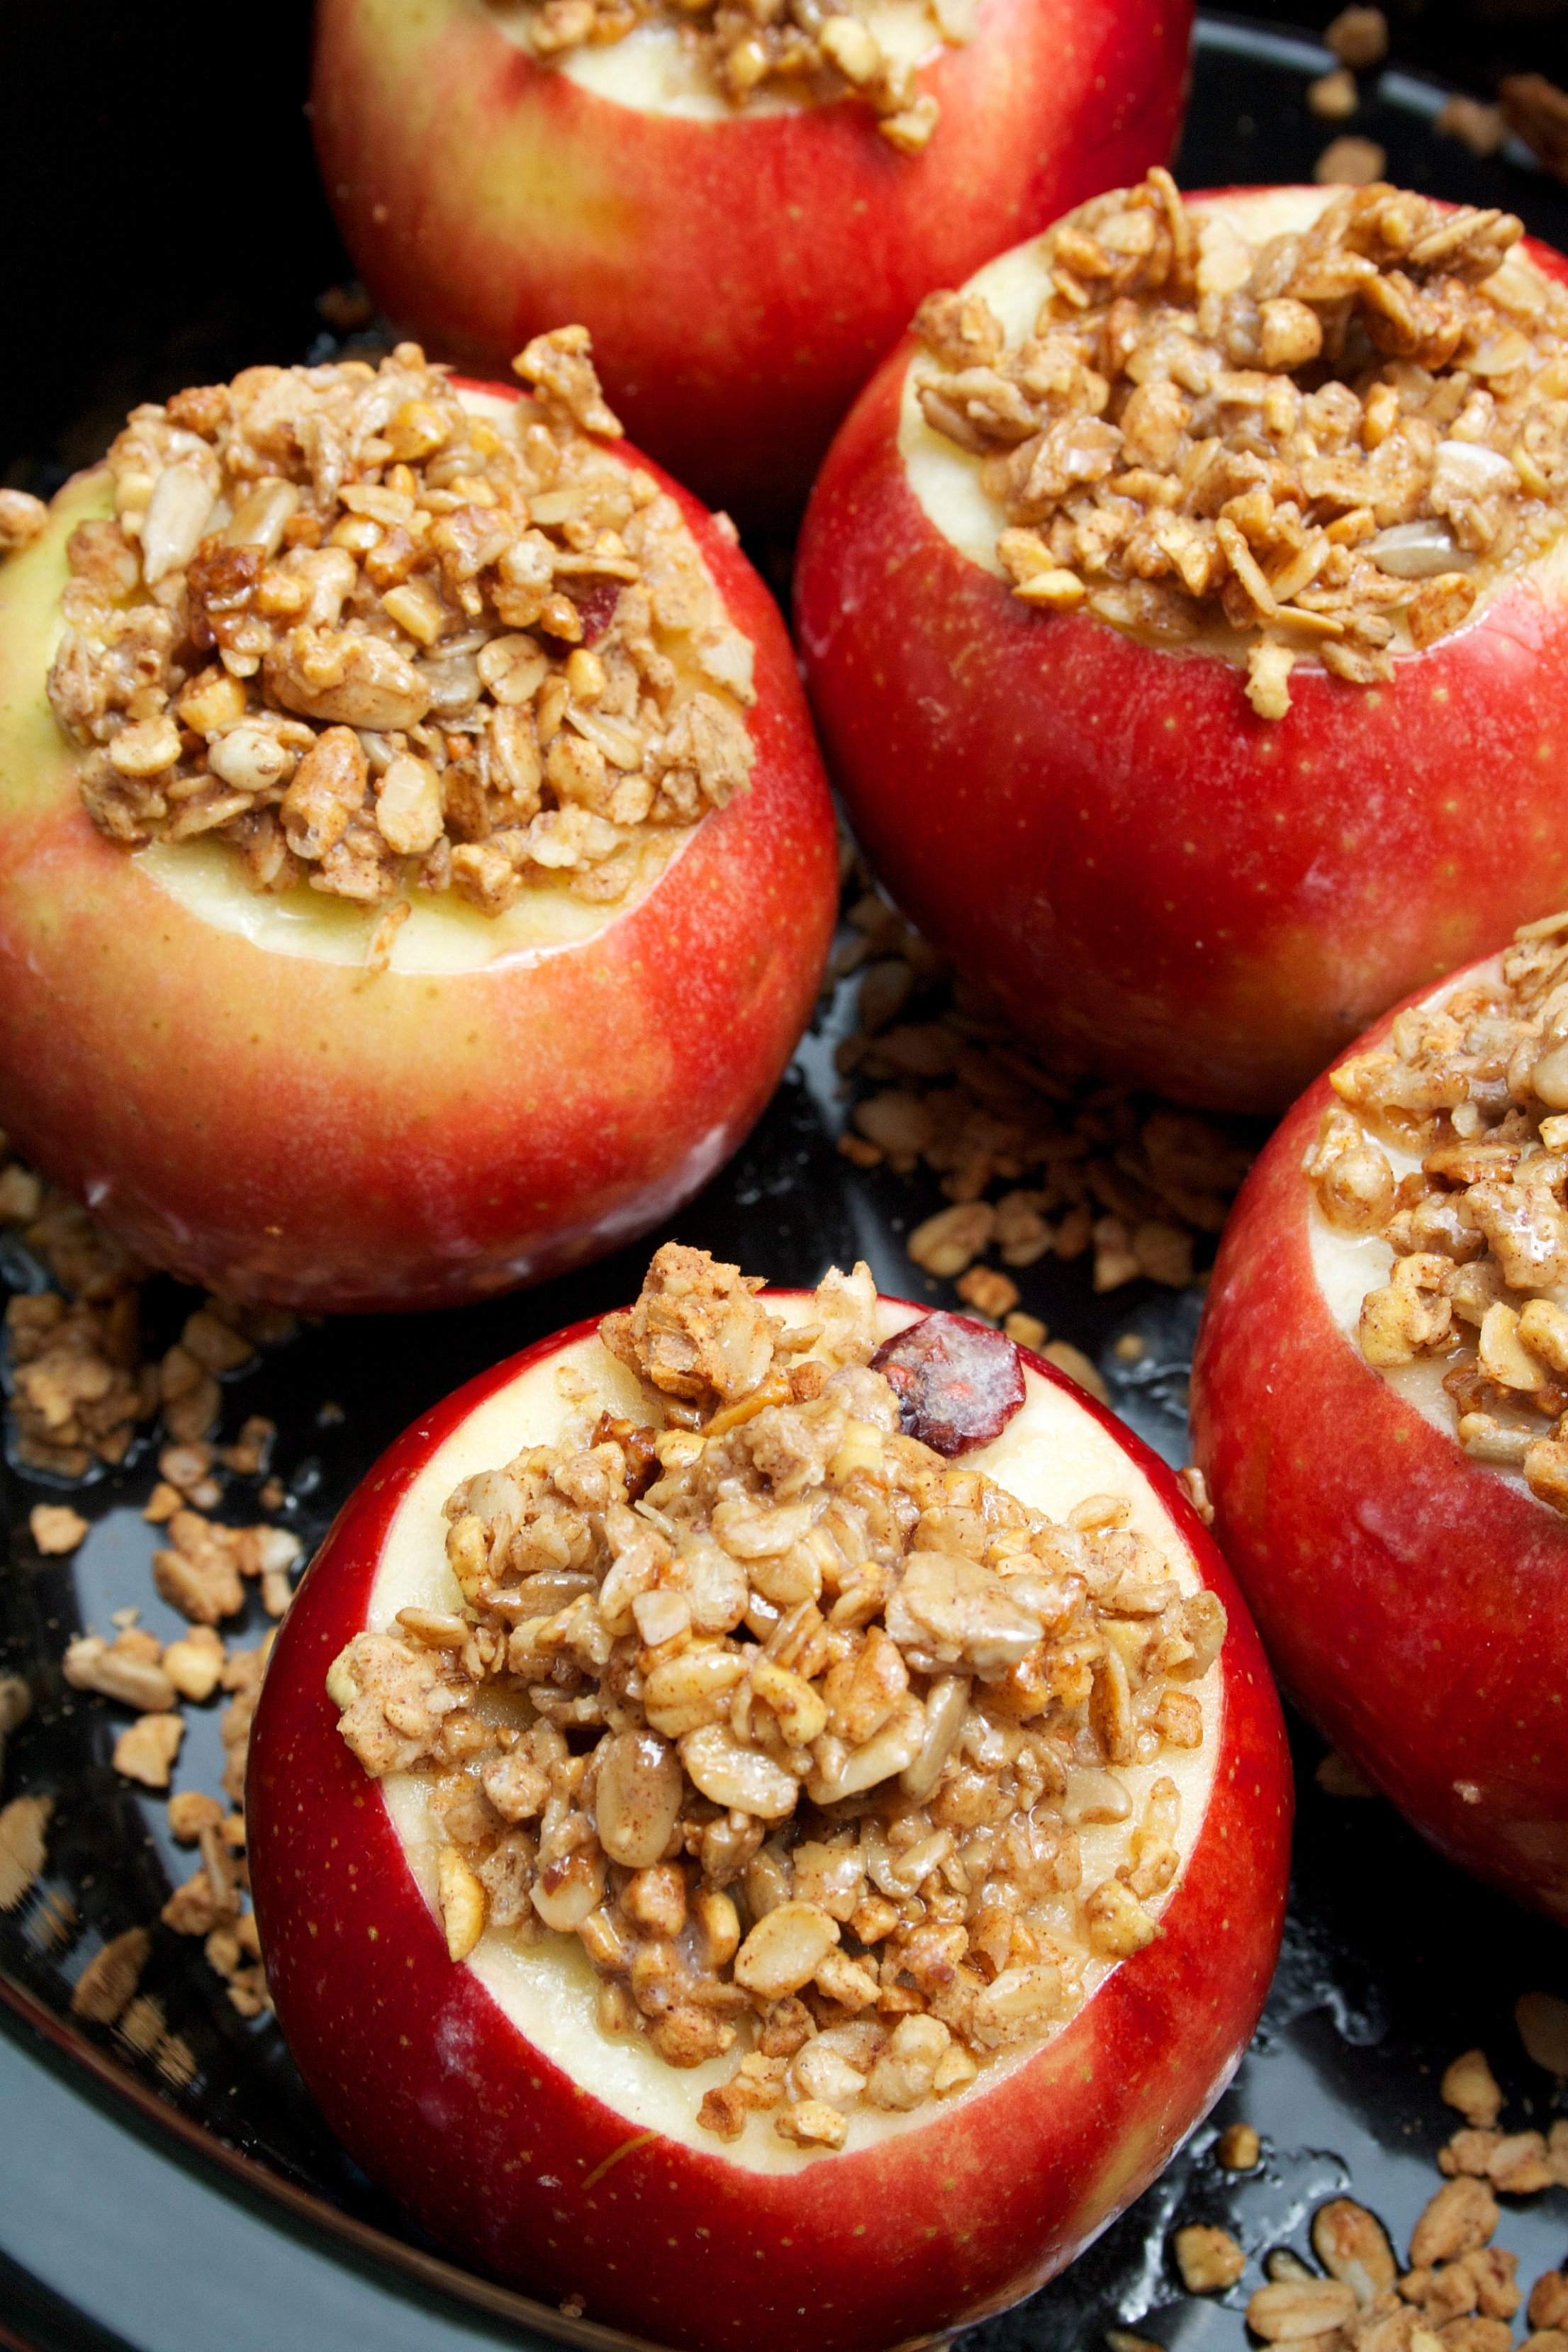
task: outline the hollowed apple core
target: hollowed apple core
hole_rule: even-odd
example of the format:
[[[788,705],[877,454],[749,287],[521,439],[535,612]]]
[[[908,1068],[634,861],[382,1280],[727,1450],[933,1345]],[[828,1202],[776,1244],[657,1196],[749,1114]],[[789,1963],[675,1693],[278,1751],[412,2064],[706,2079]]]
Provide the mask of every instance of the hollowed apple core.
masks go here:
[[[899,446],[910,488],[932,528],[969,562],[1000,578],[1006,576],[995,549],[1007,517],[982,485],[983,456],[964,449],[929,425],[919,402],[919,384],[938,369],[929,356],[916,353],[904,373],[900,402]],[[1188,205],[1200,236],[1213,223],[1222,236],[1228,228],[1256,248],[1275,236],[1305,231],[1339,192],[1331,188],[1282,187],[1205,197]],[[1052,289],[1042,240],[1032,240],[1000,256],[968,280],[963,292],[984,298],[1002,323],[1009,349],[1032,333],[1041,306]],[[1131,626],[1124,633],[1179,656],[1205,655],[1245,667],[1250,637],[1217,617],[1205,619],[1197,635],[1173,646]],[[1568,593],[1568,536],[1561,536],[1525,567],[1542,583]],[[1478,598],[1464,626],[1473,625],[1489,604],[1520,573],[1477,566]],[[1546,282],[1532,261],[1516,249],[1504,265],[1504,273],[1529,287]],[[1405,615],[1390,614],[1394,628],[1394,653],[1413,651]],[[1300,657],[1310,656],[1310,646],[1303,643]]]
[[[731,2147],[696,2124],[702,2095],[730,2079],[733,2055],[678,2071],[637,2035],[607,2037],[595,2021],[598,1980],[575,1937],[553,1936],[542,1947],[490,1925],[466,1963],[523,2039],[637,2130],[655,2132],[747,2170],[787,2174],[821,2158],[789,2146],[762,2122]],[[444,1504],[458,1484],[508,1460],[524,1447],[554,1443],[569,1414],[598,1409],[645,1424],[651,1415],[650,1392],[593,1337],[537,1361],[477,1407],[425,1464],[391,1522],[371,1592],[365,1629],[395,1633],[400,1610],[460,1611],[463,1600],[446,1561]],[[963,1457],[963,1466],[985,1472],[1026,1505],[1060,1520],[1089,1495],[1112,1495],[1130,1505],[1129,1528],[1158,1547],[1184,1595],[1201,1591],[1203,1580],[1176,1524],[1111,1433],[1068,1391],[1026,1365],[1026,1402],[996,1441]],[[1180,1870],[1170,1892],[1145,1906],[1157,1917],[1172,1898],[1201,1830],[1214,1780],[1222,1715],[1222,1659],[1191,1687],[1203,1707],[1203,1744],[1193,1749],[1164,1748],[1152,1764],[1118,1767],[1137,1819],[1157,1778],[1173,1780],[1181,1794]],[[416,1772],[389,1775],[378,1783],[419,1894],[437,1921],[437,1857],[445,1837],[432,1808],[430,1779]],[[999,2053],[961,2093],[907,2115],[860,2107],[851,2110],[847,2147],[851,2152],[932,2122],[959,2101],[976,2099],[1040,2050],[1044,2037]],[[1121,1858],[1128,1824],[1086,1824],[1079,1832],[1086,1886],[1110,1874]],[[815,1309],[810,1293],[771,1296],[770,1309],[790,1324],[808,1319]],[[884,1338],[903,1328],[920,1310],[882,1300],[878,1307]],[[1083,1970],[1086,2000],[1090,2000],[1117,1964],[1089,1957]],[[569,1368],[592,1393],[563,1395],[557,1374]]]
[[[637,26],[622,39],[601,46],[582,45],[549,66],[595,96],[638,112],[709,121],[805,110],[818,102],[807,89],[763,85],[740,107],[731,102],[710,71],[700,49],[677,23],[648,22]],[[886,58],[896,65],[924,66],[944,47],[923,0],[877,0],[858,13]],[[499,13],[493,18],[498,30],[525,51],[529,49],[521,15]]]
[[[393,940],[389,969],[407,974],[453,974],[529,961],[594,940],[639,906],[679,857],[705,818],[685,828],[647,826],[637,849],[638,875],[623,898],[606,906],[575,897],[564,881],[531,879],[517,901],[500,916],[485,915],[450,890],[437,895],[414,887],[407,893],[412,912]],[[6,560],[7,647],[0,647],[0,767],[20,777],[73,767],[77,752],[58,727],[46,697],[45,681],[67,627],[59,602],[68,578],[65,545],[76,524],[113,515],[113,491],[106,467],[95,467],[74,479],[58,497],[50,527],[35,545]],[[187,911],[216,930],[239,935],[267,952],[338,965],[363,966],[380,911],[314,889],[305,881],[282,893],[250,890],[237,852],[226,841],[199,836],[128,853],[143,873]],[[458,395],[468,411],[504,421],[515,415],[515,401],[466,386]],[[693,548],[721,610],[723,601],[699,551]]]

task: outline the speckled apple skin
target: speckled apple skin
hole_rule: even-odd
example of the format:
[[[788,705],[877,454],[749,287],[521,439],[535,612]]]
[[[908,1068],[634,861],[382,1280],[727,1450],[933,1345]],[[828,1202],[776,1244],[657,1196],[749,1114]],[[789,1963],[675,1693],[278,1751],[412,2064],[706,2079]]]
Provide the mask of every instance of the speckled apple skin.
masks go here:
[[[383,972],[276,953],[202,920],[97,833],[79,803],[71,747],[44,702],[48,617],[64,578],[64,539],[101,494],[92,476],[66,486],[44,539],[0,567],[0,1123],[19,1150],[149,1262],[237,1298],[321,1311],[455,1305],[541,1278],[602,1254],[672,1214],[734,1150],[763,1110],[812,1011],[837,910],[837,854],[831,802],[785,629],[773,599],[730,537],[687,492],[650,467],[687,519],[732,620],[754,643],[757,702],[746,717],[757,755],[750,788],[706,817],[644,900],[585,943],[462,973]]]
[[[850,104],[703,121],[646,112],[606,101],[523,54],[475,0],[325,0],[318,11],[311,116],[324,184],[347,244],[376,299],[440,355],[500,373],[532,333],[579,319],[590,327],[608,397],[637,439],[706,497],[752,523],[795,518],[836,425],[921,299],[1089,194],[1134,179],[1172,153],[1185,95],[1192,0],[982,0],[973,43],[941,51],[920,78],[942,108],[935,136],[919,158],[900,157],[877,133],[867,108]]]
[[[247,1803],[252,1887],[271,1988],[288,2044],[329,2124],[354,2158],[430,2231],[479,2269],[551,2297],[581,2294],[588,2316],[693,2352],[799,2352],[803,2308],[816,2352],[879,2352],[938,2337],[1015,2301],[1059,2270],[1144,2189],[1226,2085],[1249,2041],[1275,1966],[1283,1916],[1293,1794],[1279,1704],[1256,1634],[1223,1560],[1166,1468],[1121,1425],[1074,1391],[1145,1473],[1229,1615],[1217,1774],[1199,1837],[1152,1945],[1117,1969],[1068,2027],[987,2095],[941,2109],[921,2131],[778,2177],[634,2129],[528,2043],[468,1970],[453,1965],[412,1875],[381,1795],[340,1738],[323,1680],[338,1651],[362,1628],[387,1528],[416,1475],[467,1414],[525,1367],[591,1333],[585,1323],[476,1379],[412,1426],[374,1468],[342,1512],[281,1626],[261,1693],[250,1750]],[[1058,1386],[1063,1376],[1031,1355],[1029,1368]]]
[[[1456,1436],[1433,1426],[1380,1377],[1330,1317],[1310,1262],[1309,1184],[1300,1164],[1334,1096],[1325,1074],[1289,1112],[1253,1169],[1228,1221],[1207,1295],[1192,1380],[1194,1449],[1215,1505],[1215,1534],[1250,1605],[1281,1683],[1331,1740],[1450,1859],[1523,1901],[1568,1919],[1568,1625],[1562,1601],[1568,1572],[1568,1523],[1515,1483],[1464,1455]],[[1356,1043],[1355,1053],[1386,1045],[1394,1013]]]
[[[1062,1060],[1195,1104],[1229,1110],[1278,1111],[1385,1007],[1562,902],[1568,879],[1568,572],[1526,568],[1468,624],[1423,652],[1397,657],[1392,688],[1347,686],[1314,662],[1292,672],[1288,716],[1264,721],[1250,709],[1242,668],[1213,656],[1152,648],[1089,616],[1035,614],[941,535],[915,498],[897,441],[900,390],[915,345],[906,340],[881,367],[839,432],[818,480],[799,545],[796,632],[828,762],[860,843],[899,904],[945,954],[999,997],[1016,1024]],[[1531,240],[1523,248],[1549,276],[1568,278],[1563,257]]]

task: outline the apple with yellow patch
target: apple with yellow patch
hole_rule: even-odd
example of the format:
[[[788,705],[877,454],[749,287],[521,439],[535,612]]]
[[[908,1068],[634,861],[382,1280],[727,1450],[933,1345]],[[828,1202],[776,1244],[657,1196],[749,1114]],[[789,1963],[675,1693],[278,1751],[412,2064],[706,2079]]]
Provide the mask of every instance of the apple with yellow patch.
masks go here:
[[[679,836],[646,845],[641,876],[618,905],[591,904],[545,882],[499,916],[420,890],[383,971],[364,968],[375,913],[300,886],[277,896],[254,893],[226,845],[197,839],[127,852],[95,831],[79,793],[76,754],[46,699],[72,528],[112,510],[108,470],[100,467],[66,485],[42,533],[0,569],[0,1120],[16,1148],[149,1262],[237,1299],[326,1311],[455,1305],[538,1279],[614,1248],[689,1200],[731,1154],[764,1108],[813,1006],[837,904],[837,853],[830,800],[788,641],[773,602],[732,540],[687,492],[649,468],[680,509],[730,620],[755,649],[751,786]],[[516,392],[468,386],[469,408],[510,410]]]

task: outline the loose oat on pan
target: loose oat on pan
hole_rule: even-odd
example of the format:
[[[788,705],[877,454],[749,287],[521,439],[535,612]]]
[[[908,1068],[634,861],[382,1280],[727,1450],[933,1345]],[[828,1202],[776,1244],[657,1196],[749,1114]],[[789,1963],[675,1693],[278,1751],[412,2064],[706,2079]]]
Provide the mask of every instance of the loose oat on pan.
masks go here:
[[[1042,240],[1051,286],[1030,335],[1014,347],[984,299],[949,292],[928,297],[914,322],[933,361],[919,375],[919,397],[930,425],[985,459],[981,478],[1005,516],[996,551],[1018,599],[1044,612],[1085,611],[1169,646],[1228,628],[1247,663],[1249,699],[1266,719],[1288,710],[1292,665],[1310,655],[1340,677],[1366,687],[1393,679],[1394,652],[1424,649],[1464,621],[1489,581],[1540,554],[1562,532],[1568,473],[1568,290],[1509,258],[1522,225],[1498,211],[1450,210],[1381,183],[1336,192],[1310,227],[1252,246],[1227,218],[1192,212],[1163,170],[1079,207]]]
[[[609,453],[621,427],[602,401],[583,329],[537,337],[514,363],[532,392],[497,417],[471,413],[416,345],[403,344],[383,363],[259,369],[136,411],[109,453],[116,514],[71,533],[64,635],[48,683],[59,723],[81,748],[81,794],[100,831],[132,848],[212,835],[234,845],[257,891],[310,887],[381,911],[370,960],[384,964],[413,891],[447,892],[494,916],[531,887],[560,882],[590,901],[619,902],[668,845],[747,785],[754,751],[741,711],[753,700],[752,644],[730,624],[683,518],[649,476]]]
[[[1340,1103],[1327,1112],[1304,1165],[1323,1217],[1342,1234],[1384,1236],[1394,1254],[1389,1278],[1364,1296],[1358,1340],[1369,1363],[1388,1373],[1424,1360],[1441,1364],[1460,1443],[1472,1458],[1519,1470],[1538,1498],[1568,1517],[1568,914],[1521,928],[1496,980],[1469,982],[1433,1011],[1409,1010],[1397,1017],[1389,1047],[1352,1057],[1331,1075]],[[1397,1175],[1390,1149],[1409,1172]]]
[[[871,107],[881,136],[900,153],[917,155],[928,143],[941,113],[935,98],[920,90],[915,63],[889,52],[856,0],[750,0],[743,7],[723,0],[524,0],[521,25],[527,46],[541,61],[553,61],[583,47],[613,45],[644,24],[672,25],[700,62],[710,86],[738,109],[762,92],[804,104],[856,98]],[[931,43],[963,44],[973,37],[977,0],[927,0]]]
[[[702,2098],[697,2120],[724,2140],[739,2139],[754,2110],[801,2147],[842,2147],[852,2106],[907,2111],[961,2089],[1002,2049],[1057,2027],[1081,2001],[1088,1965],[1136,1953],[1160,1931],[1153,1912],[1179,1870],[1177,1785],[1162,1774],[1136,1811],[1124,1770],[1202,1744],[1205,1715],[1195,1690],[1225,1639],[1224,1607],[1208,1592],[1184,1597],[1159,1548],[1130,1530],[1125,1502],[1090,1495],[1059,1525],[922,1441],[926,1391],[905,1379],[903,1403],[879,1369],[869,1271],[826,1276],[811,1322],[786,1329],[737,1269],[672,1244],[658,1251],[637,1306],[601,1325],[604,1343],[645,1382],[647,1426],[580,1411],[561,1439],[466,1483],[448,1501],[447,1556],[466,1603],[461,1614],[404,1609],[395,1632],[357,1634],[328,1675],[343,1737],[369,1773],[425,1772],[442,1832],[438,1893],[450,1954],[463,1959],[489,1925],[534,1942],[576,1936],[599,1973],[602,2031],[643,2036],[677,2068],[736,2053],[733,2074]],[[1078,1832],[1086,1822],[1127,1823],[1124,1859],[1087,1885]]]

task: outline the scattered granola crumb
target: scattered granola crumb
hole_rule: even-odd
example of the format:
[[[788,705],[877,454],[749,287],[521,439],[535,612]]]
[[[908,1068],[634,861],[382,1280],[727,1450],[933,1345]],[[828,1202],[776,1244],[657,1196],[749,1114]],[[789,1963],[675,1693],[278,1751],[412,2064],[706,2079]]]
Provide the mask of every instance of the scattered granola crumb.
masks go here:
[[[1176,2231],[1173,2242],[1175,2260],[1186,2290],[1192,2294],[1205,2294],[1221,2291],[1234,2284],[1244,2273],[1246,2258],[1241,2247],[1227,2231],[1213,2225],[1190,2224]]]
[[[1331,1749],[1320,1760],[1314,1771],[1314,1782],[1327,1795],[1340,1799],[1364,1800],[1374,1798],[1378,1793],[1374,1786],[1358,1768],[1337,1751]]]
[[[1261,2142],[1257,2130],[1247,2122],[1236,2122],[1223,2131],[1215,2147],[1215,2159],[1226,2170],[1246,2171],[1255,2168],[1260,2160]]]
[[[1462,2114],[1468,2124],[1477,2128],[1489,2130],[1496,2124],[1503,2104],[1503,2095],[1483,2051],[1478,2048],[1463,2053],[1450,2063],[1440,2080],[1440,2095],[1444,2102]]]
[[[1457,93],[1447,99],[1434,123],[1436,134],[1458,140],[1479,159],[1487,159],[1500,152],[1506,142],[1510,129],[1500,106],[1489,105]]]
[[[1044,1348],[1048,1336],[1047,1326],[1040,1318],[1029,1313],[1015,1309],[1005,1316],[1002,1325],[1005,1335],[1021,1348],[1037,1353]]]
[[[1017,1305],[1020,1296],[1017,1285],[996,1269],[975,1265],[960,1279],[956,1286],[958,1296],[977,1313],[998,1322]]]
[[[89,1522],[70,1507],[38,1504],[31,1508],[28,1523],[33,1540],[38,1550],[47,1556],[66,1555],[76,1549],[89,1534]]]
[[[1310,110],[1321,119],[1338,121],[1347,119],[1355,112],[1359,104],[1359,92],[1352,74],[1342,66],[1325,74],[1308,86],[1307,101]]]
[[[1542,1991],[1531,1991],[1521,1997],[1515,2007],[1515,2021],[1526,2053],[1536,2064],[1560,2079],[1568,2079],[1568,2001]]]
[[[1058,1339],[1048,1341],[1039,1351],[1045,1360],[1050,1363],[1101,1404],[1109,1405],[1110,1402],[1109,1390],[1094,1363],[1084,1352],[1069,1342]]]
[[[119,2019],[137,1991],[152,1947],[151,1934],[145,1927],[132,1927],[108,1940],[89,1963],[73,1990],[70,2003],[71,2013],[98,2024],[111,2025]]]
[[[184,1732],[184,1718],[177,1713],[154,1713],[142,1716],[121,1734],[114,1746],[112,1759],[115,1770],[152,1789],[166,1789]]]
[[[10,1911],[17,1908],[43,1870],[46,1853],[46,1832],[53,1810],[52,1800],[45,1795],[24,1795],[14,1800],[0,1811],[0,1910]]]
[[[1323,35],[1324,44],[1348,68],[1362,72],[1382,62],[1389,50],[1389,31],[1387,20],[1382,9],[1373,5],[1347,5],[1331,23]]]
[[[216,1800],[202,1792],[188,1790],[176,1793],[169,1801],[168,1819],[171,1832],[181,1843],[195,1843],[205,1828],[217,1829],[224,1819],[224,1808]]]
[[[1363,188],[1382,181],[1386,166],[1386,152],[1374,141],[1349,134],[1331,142],[1318,158],[1313,173],[1314,181],[1321,184]]]
[[[1562,180],[1568,176],[1568,93],[1538,73],[1507,77],[1499,84],[1498,101],[1506,127],[1522,140],[1550,173]]]

